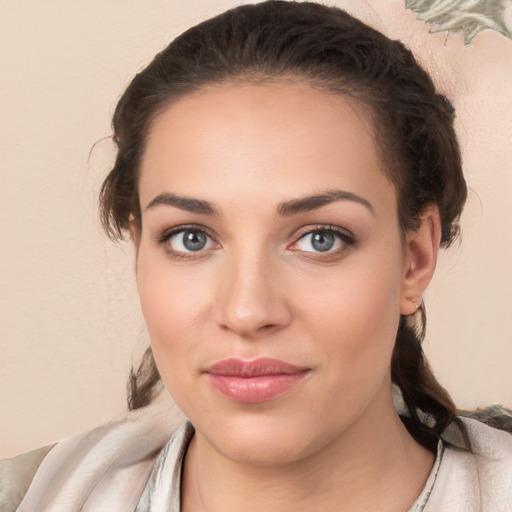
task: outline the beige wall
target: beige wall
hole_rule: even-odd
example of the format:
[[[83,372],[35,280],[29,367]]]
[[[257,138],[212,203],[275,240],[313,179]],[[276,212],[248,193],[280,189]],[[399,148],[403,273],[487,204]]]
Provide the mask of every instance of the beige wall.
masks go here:
[[[23,0],[0,3],[0,288],[0,455],[7,456],[53,441],[106,420],[125,411],[125,380],[131,364],[147,342],[134,287],[131,247],[115,247],[101,234],[96,212],[96,192],[113,154],[109,139],[109,116],[127,80],[176,34],[200,20],[240,2],[235,0],[153,0],[149,3],[132,0],[47,1]],[[509,368],[512,357],[512,309],[510,295],[512,280],[512,204],[509,198],[512,188],[512,42],[490,31],[479,36],[470,49],[464,48],[460,36],[431,35],[398,0],[351,1],[359,14],[393,36],[404,38],[434,72],[442,89],[454,97],[459,113],[458,127],[464,150],[467,177],[472,190],[464,223],[464,243],[441,258],[438,274],[428,294],[429,324],[426,350],[439,377],[463,408],[499,402],[512,407],[512,380]]]

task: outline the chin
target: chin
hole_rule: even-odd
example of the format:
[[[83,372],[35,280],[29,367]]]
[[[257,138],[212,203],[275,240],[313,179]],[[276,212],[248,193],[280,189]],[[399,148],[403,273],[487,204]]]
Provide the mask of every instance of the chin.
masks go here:
[[[314,451],[315,440],[311,438],[310,433],[316,430],[314,426],[293,418],[273,417],[251,414],[245,414],[235,418],[228,418],[222,419],[217,416],[214,427],[213,422],[208,425],[206,440],[218,453],[231,460],[241,464],[266,467],[287,465],[306,456]],[[196,427],[201,433],[201,424]]]
[[[282,435],[263,436],[260,434],[256,433],[242,436],[232,437],[226,443],[227,439],[222,439],[220,446],[214,446],[223,456],[231,460],[240,464],[263,467],[275,467],[287,465],[294,462],[300,458],[306,447],[288,436]]]

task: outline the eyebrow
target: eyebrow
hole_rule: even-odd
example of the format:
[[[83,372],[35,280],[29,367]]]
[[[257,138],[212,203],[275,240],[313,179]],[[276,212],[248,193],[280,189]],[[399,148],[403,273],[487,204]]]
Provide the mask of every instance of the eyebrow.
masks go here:
[[[161,205],[171,206],[193,213],[209,215],[218,215],[217,209],[210,203],[208,201],[191,198],[180,196],[170,193],[162,193],[155,197],[148,205],[145,210],[149,210]]]
[[[374,209],[371,203],[367,200],[357,195],[350,192],[336,189],[304,197],[283,202],[278,205],[277,210],[279,215],[285,217],[292,216],[296,214],[315,210],[332,203],[343,200],[356,202],[364,206],[373,214]],[[145,209],[146,211],[162,205],[175,207],[193,213],[215,216],[219,214],[218,210],[208,201],[181,196],[171,193],[166,192],[158,195],[149,203]]]
[[[280,203],[278,207],[278,214],[281,216],[289,216],[318,209],[329,204],[342,200],[352,201],[360,204],[364,206],[373,214],[375,213],[372,204],[367,200],[350,192],[336,189],[309,196]]]

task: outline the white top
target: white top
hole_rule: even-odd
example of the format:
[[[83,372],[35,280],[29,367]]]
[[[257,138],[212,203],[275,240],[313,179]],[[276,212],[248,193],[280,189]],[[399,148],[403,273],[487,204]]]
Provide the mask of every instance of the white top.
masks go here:
[[[193,433],[193,426],[175,409],[170,409],[167,403],[158,403],[132,413],[123,419],[64,440],[38,456],[36,452],[0,462],[0,512],[128,512],[179,512],[181,463]],[[473,453],[464,451],[461,437],[456,428],[450,427],[443,436],[445,440],[440,446],[434,466],[422,492],[408,512],[512,512],[512,435],[467,418],[462,418],[472,443]]]
[[[155,511],[180,512],[180,501],[181,471],[183,460],[190,442],[194,434],[194,428],[190,422],[185,421],[163,449],[155,462],[151,475],[143,492],[135,512],[150,512]],[[431,494],[444,453],[444,444],[441,440],[438,445],[436,460],[421,493],[407,512],[423,512]]]

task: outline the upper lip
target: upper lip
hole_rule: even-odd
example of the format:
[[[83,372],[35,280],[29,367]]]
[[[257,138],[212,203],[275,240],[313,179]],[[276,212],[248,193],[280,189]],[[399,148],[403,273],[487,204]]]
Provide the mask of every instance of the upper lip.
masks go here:
[[[308,368],[297,366],[278,359],[266,358],[262,358],[248,361],[235,358],[229,358],[217,362],[205,369],[205,373],[216,375],[224,375],[244,377],[253,377],[271,375],[275,375],[292,374],[306,372]]]

